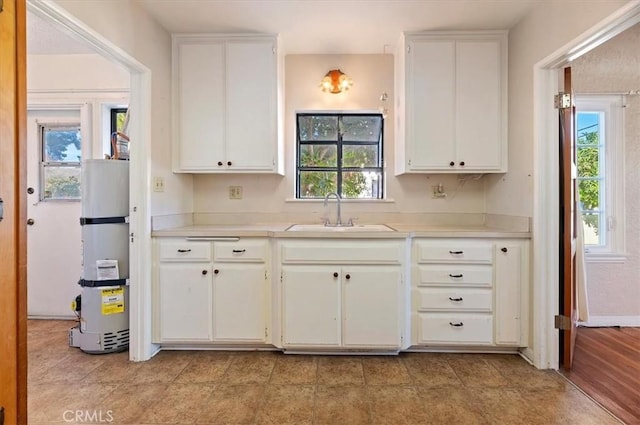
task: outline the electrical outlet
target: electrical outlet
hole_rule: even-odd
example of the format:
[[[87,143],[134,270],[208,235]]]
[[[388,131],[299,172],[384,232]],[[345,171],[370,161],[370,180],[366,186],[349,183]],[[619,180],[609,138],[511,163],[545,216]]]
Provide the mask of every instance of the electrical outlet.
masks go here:
[[[243,195],[243,190],[242,186],[229,186],[229,199],[242,199]]]
[[[446,198],[447,195],[444,188],[443,184],[440,183],[437,185],[432,186],[433,193],[432,194],[432,198],[435,199],[439,199]]]
[[[153,178],[153,190],[156,192],[164,192],[164,182],[163,177],[158,176]]]

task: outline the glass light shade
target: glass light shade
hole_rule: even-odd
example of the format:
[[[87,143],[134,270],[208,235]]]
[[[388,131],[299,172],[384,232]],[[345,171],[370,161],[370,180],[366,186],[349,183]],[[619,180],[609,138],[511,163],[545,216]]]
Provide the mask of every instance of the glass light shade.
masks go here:
[[[353,84],[353,80],[345,74],[339,69],[335,69],[328,71],[324,77],[321,81],[320,86],[323,92],[337,93],[341,93],[343,91],[347,91]]]

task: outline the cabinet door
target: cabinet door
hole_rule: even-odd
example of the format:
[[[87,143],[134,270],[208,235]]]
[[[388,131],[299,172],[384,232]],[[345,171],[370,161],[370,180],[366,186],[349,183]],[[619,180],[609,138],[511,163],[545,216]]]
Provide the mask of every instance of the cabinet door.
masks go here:
[[[528,302],[528,242],[514,241],[498,241],[496,245],[495,260],[495,315],[496,321],[495,326],[496,344],[519,346],[527,346],[528,312],[527,308]]]
[[[401,331],[400,320],[401,281],[402,277],[400,267],[344,267],[342,275],[343,283],[343,346],[358,346],[399,347]]]
[[[341,339],[340,326],[340,268],[328,266],[286,266],[282,268],[283,324],[283,345],[288,346],[328,346],[335,347],[340,345]]]
[[[227,162],[229,169],[248,170],[275,170],[277,139],[277,65],[274,40],[263,40],[251,41],[228,41],[226,57],[227,93]]]
[[[424,40],[412,40],[408,43],[406,94],[407,102],[406,115],[406,134],[408,145],[406,169],[417,171],[425,169],[450,169],[455,157],[454,143],[455,133],[455,45],[454,41]]]
[[[266,270],[263,264],[214,264],[213,271],[213,287],[214,317],[213,315],[214,340],[249,341],[264,342],[265,338],[266,312]]]
[[[225,90],[224,67],[224,46],[222,42],[207,41],[206,43],[189,43],[179,44],[174,51],[176,55],[174,69],[177,74],[177,86],[174,93],[177,98],[177,117],[175,121],[177,138],[179,163],[175,168],[187,171],[210,170],[219,168],[218,163],[224,160],[225,128]]]
[[[158,282],[159,298],[159,315],[160,337],[162,341],[172,341],[211,340],[212,334],[212,283],[210,266],[207,262],[200,264],[161,264],[159,268]]]
[[[462,169],[497,170],[501,168],[501,150],[502,142],[501,49],[499,40],[461,40],[456,42],[456,94],[455,109],[456,123],[455,129],[456,139],[456,166]]]

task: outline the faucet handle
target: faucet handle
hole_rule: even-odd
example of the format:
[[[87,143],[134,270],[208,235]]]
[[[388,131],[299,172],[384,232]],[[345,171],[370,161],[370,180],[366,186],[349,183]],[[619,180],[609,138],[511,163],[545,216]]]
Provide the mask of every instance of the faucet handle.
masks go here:
[[[354,220],[358,219],[358,217],[353,217],[349,218],[348,222],[348,226],[354,226]]]

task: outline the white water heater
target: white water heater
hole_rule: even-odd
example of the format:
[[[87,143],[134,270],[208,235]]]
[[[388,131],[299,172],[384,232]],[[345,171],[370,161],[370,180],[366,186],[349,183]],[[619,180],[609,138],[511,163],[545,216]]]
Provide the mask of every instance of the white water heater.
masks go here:
[[[100,354],[125,350],[129,345],[129,229],[128,221],[129,211],[129,161],[89,159],[82,161],[81,176],[82,215],[80,222],[82,229],[82,253],[83,259],[82,276],[78,283],[82,288],[81,293],[72,304],[79,320],[78,324],[69,330],[69,345],[88,353]]]

